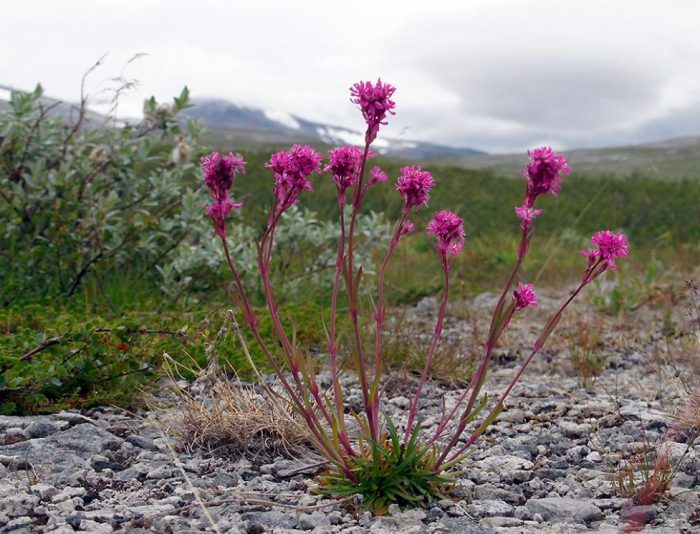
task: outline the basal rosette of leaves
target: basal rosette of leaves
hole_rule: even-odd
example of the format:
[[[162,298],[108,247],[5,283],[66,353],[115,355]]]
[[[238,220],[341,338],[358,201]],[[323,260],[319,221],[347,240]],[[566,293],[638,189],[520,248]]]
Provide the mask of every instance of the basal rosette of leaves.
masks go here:
[[[512,269],[497,301],[480,361],[469,384],[452,406],[444,404],[439,422],[430,434],[420,431],[420,398],[439,344],[448,303],[452,261],[462,251],[466,241],[462,217],[450,211],[438,211],[428,225],[427,234],[433,238],[443,278],[443,294],[425,363],[406,415],[398,429],[382,412],[383,335],[388,309],[385,280],[392,259],[404,236],[416,230],[411,216],[426,207],[437,181],[428,170],[416,165],[403,167],[394,185],[404,204],[376,276],[368,305],[363,297],[362,284],[366,266],[358,258],[359,226],[363,201],[389,179],[383,170],[369,163],[374,154],[370,148],[389,116],[395,114],[394,87],[379,80],[358,82],[351,87],[351,101],[359,107],[366,124],[364,147],[340,147],[329,151],[326,165],[321,154],[308,145],[297,145],[271,155],[265,167],[272,172],[272,200],[265,228],[255,241],[258,280],[276,336],[271,344],[261,336],[259,311],[251,305],[249,277],[242,277],[242,264],[232,250],[229,214],[245,208],[235,197],[234,182],[247,168],[241,155],[212,153],[201,160],[203,175],[212,197],[206,208],[232,278],[231,292],[249,330],[285,390],[288,401],[306,423],[318,449],[332,467],[320,480],[322,490],[336,495],[358,493],[364,496],[366,506],[375,513],[385,513],[391,504],[423,506],[446,495],[456,467],[474,443],[503,410],[509,394],[556,327],[565,310],[581,291],[608,270],[617,271],[617,260],[628,255],[627,237],[609,230],[594,233],[590,248],[580,252],[587,259],[578,285],[548,321],[508,387],[494,401],[481,393],[494,349],[515,315],[539,304],[533,286],[520,279],[520,270],[530,249],[536,219],[544,214],[536,201],[544,195],[558,196],[569,168],[566,157],[545,146],[528,152],[528,161],[522,173],[526,183],[522,204],[514,208],[521,232]],[[330,292],[330,310],[320,321],[327,335],[326,366],[330,369],[331,387],[322,389],[317,378],[317,365],[297,338],[289,335],[279,311],[279,294],[274,273],[280,253],[274,242],[283,232],[284,215],[297,204],[301,196],[311,194],[316,180],[332,180],[337,192],[338,234],[335,244],[335,273]],[[348,413],[339,374],[342,347],[347,347],[361,391],[363,408],[359,413]],[[368,344],[363,334],[362,307],[367,305],[374,315],[373,335]],[[347,313],[351,328],[338,328],[338,315]],[[358,432],[350,431],[351,424],[357,424]]]

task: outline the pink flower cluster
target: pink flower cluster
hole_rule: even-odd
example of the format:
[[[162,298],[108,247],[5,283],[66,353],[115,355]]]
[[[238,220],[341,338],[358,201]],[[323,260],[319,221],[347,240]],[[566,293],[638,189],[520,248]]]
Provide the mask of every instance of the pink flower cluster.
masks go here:
[[[434,214],[433,219],[429,222],[427,234],[436,236],[437,240],[436,247],[443,258],[448,260],[457,255],[461,250],[465,242],[465,234],[463,226],[463,219],[451,211],[440,211]]]
[[[556,196],[561,187],[561,174],[567,174],[571,171],[566,158],[563,154],[555,154],[550,147],[541,147],[527,152],[530,158],[529,162],[522,172],[528,183],[527,196],[531,201],[527,205],[531,206],[536,198],[548,192],[553,196]]]
[[[622,257],[627,257],[629,253],[628,242],[627,237],[623,234],[608,230],[596,232],[592,237],[591,242],[594,247],[581,251],[581,255],[588,257],[588,269],[591,270],[594,265],[600,262],[600,268],[594,273],[596,276],[608,268],[613,271],[617,271],[616,259]]]
[[[359,180],[359,174],[362,161],[363,151],[359,147],[349,146],[345,146],[332,149],[328,152],[329,162],[324,168],[324,171],[328,172],[332,175],[338,189],[340,203],[345,201],[345,192],[348,188],[356,185]]]
[[[386,125],[385,117],[387,113],[395,114],[395,102],[390,99],[395,91],[395,87],[378,79],[377,84],[367,81],[361,81],[356,83],[350,88],[351,96],[351,100],[354,104],[358,105],[368,126],[365,138],[367,144],[373,142],[378,133],[380,125]]]
[[[543,210],[541,209],[537,209],[525,205],[521,206],[515,207],[515,211],[516,215],[522,222],[522,226],[528,225],[537,217],[542,214]]]
[[[212,218],[217,236],[226,237],[226,230],[225,219],[232,209],[240,209],[242,205],[232,200],[229,195],[235,176],[239,173],[245,173],[245,161],[241,156],[230,153],[226,156],[222,156],[217,152],[213,152],[209,155],[201,158],[201,167],[206,185],[209,187],[213,202],[206,207],[206,213]]]
[[[374,185],[378,183],[383,183],[387,181],[388,177],[386,173],[378,166],[374,166],[371,170],[371,176],[368,182],[368,186]]]
[[[513,291],[513,296],[515,303],[514,311],[518,311],[528,307],[536,307],[538,303],[533,284],[524,284],[520,281],[518,284],[518,289]]]
[[[555,154],[550,147],[541,147],[527,152],[530,160],[522,172],[527,181],[527,189],[523,205],[515,208],[516,215],[522,222],[521,228],[527,228],[533,220],[541,214],[543,210],[533,208],[536,198],[548,192],[555,198],[561,187],[561,174],[568,174],[570,169],[565,156],[561,154]]]
[[[272,154],[265,166],[273,171],[275,183],[273,190],[279,203],[278,210],[284,210],[297,202],[300,194],[303,190],[314,190],[307,178],[312,172],[320,172],[322,155],[307,145],[294,145],[289,151],[282,151]]]
[[[412,221],[408,220],[406,220],[402,225],[399,234],[402,236],[411,233],[415,230],[415,227]]]
[[[435,185],[435,181],[431,174],[427,171],[423,171],[420,166],[408,166],[401,169],[401,174],[397,181],[395,187],[400,193],[404,199],[404,210],[408,211],[413,208],[416,208],[422,205],[426,205],[429,199],[429,194],[431,190]]]

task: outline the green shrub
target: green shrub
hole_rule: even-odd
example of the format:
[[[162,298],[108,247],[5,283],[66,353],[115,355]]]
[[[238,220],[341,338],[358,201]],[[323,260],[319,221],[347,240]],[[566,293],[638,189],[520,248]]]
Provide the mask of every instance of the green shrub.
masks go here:
[[[109,277],[110,273],[127,265],[138,268],[145,278],[155,264],[162,262],[172,248],[188,235],[188,224],[194,214],[183,208],[195,193],[197,167],[192,162],[192,154],[198,151],[199,126],[192,121],[183,127],[176,119],[177,112],[188,106],[189,94],[186,88],[170,105],[158,104],[153,97],[145,102],[143,122],[118,126],[114,118],[98,116],[88,112],[84,96],[72,120],[52,110],[56,106],[42,97],[42,87],[38,86],[32,93],[12,92],[8,111],[0,112],[0,218],[0,249],[4,252],[0,266],[0,301],[7,303],[11,300],[52,298],[74,294],[89,273]]]

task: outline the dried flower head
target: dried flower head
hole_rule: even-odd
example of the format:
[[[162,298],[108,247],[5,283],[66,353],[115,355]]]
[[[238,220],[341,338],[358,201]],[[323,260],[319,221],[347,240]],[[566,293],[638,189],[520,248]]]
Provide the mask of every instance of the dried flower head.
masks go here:
[[[213,219],[216,233],[225,238],[226,232],[225,219],[232,209],[240,209],[242,205],[232,200],[229,195],[235,176],[239,173],[245,173],[245,162],[241,156],[230,153],[226,156],[222,156],[217,152],[213,152],[209,155],[201,158],[201,167],[206,185],[209,187],[213,202],[206,207],[206,213]]]
[[[368,145],[376,138],[380,125],[386,125],[385,117],[387,113],[395,114],[395,102],[391,98],[396,89],[391,84],[383,83],[379,78],[376,84],[368,81],[361,81],[356,83],[350,88],[351,96],[351,100],[354,104],[358,105],[368,126],[365,139]]]
[[[104,145],[98,145],[92,149],[88,157],[90,161],[94,163],[97,167],[104,165],[108,160],[107,151]]]
[[[533,284],[524,284],[519,281],[517,289],[513,291],[513,296],[515,303],[515,312],[528,307],[536,307],[538,303]]]
[[[598,274],[608,268],[613,271],[617,271],[616,259],[622,257],[627,257],[629,253],[628,242],[627,237],[622,233],[616,233],[609,230],[596,232],[592,237],[591,242],[594,247],[581,251],[581,255],[588,257],[588,263],[589,269],[598,262],[600,262],[600,268]]]
[[[436,247],[441,254],[447,258],[451,258],[457,255],[461,250],[465,241],[465,234],[463,226],[463,219],[451,211],[441,211],[436,213],[428,226],[428,235],[433,235],[437,237]]]
[[[571,171],[566,158],[563,154],[555,154],[550,147],[541,147],[527,152],[530,160],[522,172],[523,176],[527,179],[527,193],[525,203],[528,206],[532,206],[536,198],[548,192],[556,197],[558,192],[561,187],[561,174],[567,174]]]
[[[307,145],[294,145],[289,151],[282,151],[272,154],[265,167],[273,170],[275,183],[273,189],[279,203],[278,209],[284,210],[298,201],[299,194],[304,190],[312,191],[313,189],[307,178],[312,172],[320,172],[321,155],[311,147]]]
[[[173,150],[171,154],[171,160],[175,165],[179,166],[183,166],[188,163],[191,155],[192,150],[188,143],[183,135],[179,135],[177,143]]]
[[[412,208],[416,208],[422,205],[426,205],[429,199],[429,193],[435,184],[435,180],[428,171],[423,171],[420,166],[408,166],[401,169],[401,174],[397,181],[395,188],[398,190],[404,199],[404,209],[409,210]]]

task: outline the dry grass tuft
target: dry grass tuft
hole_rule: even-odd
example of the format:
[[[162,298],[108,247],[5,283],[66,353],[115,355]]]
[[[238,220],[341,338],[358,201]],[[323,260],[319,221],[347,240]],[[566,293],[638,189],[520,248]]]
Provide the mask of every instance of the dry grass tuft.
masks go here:
[[[179,440],[188,447],[202,449],[211,453],[270,460],[277,456],[297,456],[312,445],[309,433],[299,417],[287,403],[271,400],[268,395],[259,393],[254,386],[244,384],[237,379],[218,377],[213,380],[206,393],[196,396],[181,389],[177,424],[171,426],[170,433],[176,434]]]
[[[299,415],[294,410],[292,404],[283,392],[267,384],[252,360],[247,346],[232,312],[228,310],[224,323],[214,341],[207,349],[207,368],[188,368],[188,373],[199,377],[190,389],[176,388],[177,408],[170,415],[169,433],[178,439],[185,447],[202,449],[214,454],[245,457],[256,460],[271,460],[278,456],[298,456],[303,453],[308,454],[313,443],[311,434]],[[231,332],[236,334],[242,350],[260,382],[256,385],[243,383],[232,368],[229,376],[222,372],[219,362],[219,349]],[[165,354],[165,369],[172,382],[176,384],[177,371],[184,366]]]
[[[672,466],[668,451],[663,451],[661,447],[657,449],[645,441],[644,450],[634,455],[628,460],[620,463],[617,469],[611,473],[611,478],[613,493],[619,497],[630,498],[635,505],[648,505],[656,503],[666,498],[677,469],[680,465]]]
[[[673,417],[673,422],[669,431],[674,441],[690,443],[700,435],[700,393],[697,389],[694,391],[686,391],[686,396],[683,403],[681,403]],[[695,386],[700,388],[700,382]]]
[[[591,317],[583,315],[578,315],[566,332],[564,336],[568,344],[569,363],[574,373],[578,376],[581,387],[589,388],[595,385],[596,378],[604,371],[606,364],[605,350],[606,344],[603,334],[603,324],[600,318],[596,316]]]

